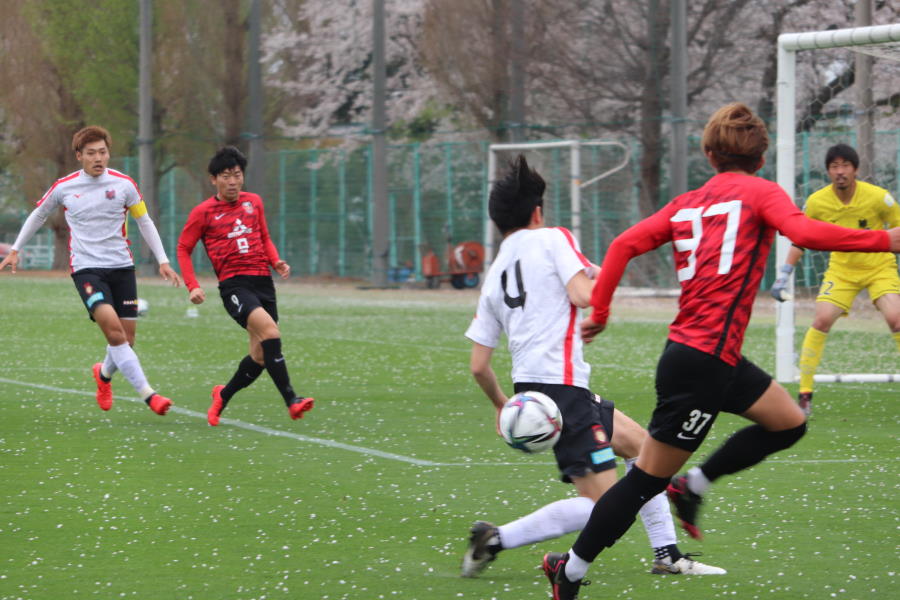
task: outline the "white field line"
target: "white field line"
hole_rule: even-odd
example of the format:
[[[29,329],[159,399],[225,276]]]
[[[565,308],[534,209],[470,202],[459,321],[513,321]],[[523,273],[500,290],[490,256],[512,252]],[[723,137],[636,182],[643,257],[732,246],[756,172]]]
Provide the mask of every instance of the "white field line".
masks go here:
[[[430,461],[365,447],[352,445],[327,439],[313,437],[254,424],[235,419],[221,418],[220,423],[255,432],[344,450],[370,456],[427,467],[520,466],[548,466],[556,463],[543,461],[515,462],[460,462],[450,463]],[[95,398],[95,393],[15,380],[0,377],[0,383],[15,385],[54,392]],[[870,462],[870,459],[853,458],[841,459],[792,459],[780,460],[775,458],[765,461],[769,463],[802,464],[825,463],[847,463]],[[206,421],[206,414],[173,405],[168,411]],[[143,401],[133,397],[114,396],[115,400],[144,405]],[[895,460],[900,460],[900,457],[894,457]]]

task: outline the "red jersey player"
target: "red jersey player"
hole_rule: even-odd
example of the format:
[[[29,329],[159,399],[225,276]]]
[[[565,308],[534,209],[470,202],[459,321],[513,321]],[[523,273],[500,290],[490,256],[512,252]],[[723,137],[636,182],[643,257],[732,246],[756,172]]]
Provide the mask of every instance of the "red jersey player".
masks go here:
[[[211,159],[208,168],[211,182],[216,189],[216,194],[198,205],[191,212],[178,240],[177,253],[180,268],[192,303],[199,304],[205,300],[205,292],[198,284],[191,261],[191,254],[198,241],[202,241],[219,281],[219,292],[227,312],[240,325],[248,331],[250,352],[241,361],[231,380],[225,385],[215,385],[212,390],[212,402],[208,412],[208,423],[213,426],[218,425],[221,412],[235,393],[251,384],[266,369],[282,396],[292,419],[300,418],[313,407],[313,398],[297,397],[292,387],[282,352],[275,292],[269,266],[286,279],[290,273],[290,266],[281,259],[269,236],[262,200],[258,195],[242,191],[243,175],[248,161],[236,147],[221,148]]]
[[[465,334],[473,343],[470,358],[471,373],[498,413],[508,400],[491,365],[493,353],[505,333],[511,358],[515,392],[537,391],[548,395],[558,405],[565,425],[553,449],[562,481],[572,484],[579,495],[550,503],[529,514],[498,527],[483,520],[474,524],[462,565],[463,577],[477,577],[501,552],[579,530],[587,522],[595,501],[617,480],[615,454],[624,458],[627,470],[634,461],[647,434],[635,421],[614,407],[614,403],[591,392],[588,385],[592,367],[584,361],[578,328],[579,307],[588,307],[596,268],[581,254],[577,241],[567,229],[545,227],[543,214],[545,182],[520,154],[506,174],[493,183],[489,199],[489,215],[504,239],[484,281],[475,316]],[[726,570],[698,562],[678,549],[673,519],[665,494],[659,493],[641,508],[640,513],[655,556],[652,574],[719,575]]]
[[[763,164],[768,138],[764,123],[743,104],[733,103],[720,108],[707,122],[702,139],[703,150],[717,174],[700,188],[677,197],[658,212],[624,232],[611,243],[592,294],[593,314],[581,323],[583,339],[588,342],[604,329],[612,296],[630,259],[672,241],[678,279],[682,287],[679,310],[656,370],[657,402],[637,464],[596,503],[591,518],[568,553],[547,553],[542,564],[558,600],[575,599],[588,566],[604,548],[611,546],[627,531],[644,502],[666,488],[685,529],[694,537],[701,537],[696,522],[702,494],[715,479],[751,467],[775,452],[788,448],[806,433],[805,414],[780,384],[741,354],[743,338],[776,229],[800,246],[824,250],[873,251],[900,251],[900,228],[884,231],[853,230],[806,218],[778,185],[753,176]],[[739,414],[755,423],[735,433],[700,466],[673,477],[706,437],[719,412]]]

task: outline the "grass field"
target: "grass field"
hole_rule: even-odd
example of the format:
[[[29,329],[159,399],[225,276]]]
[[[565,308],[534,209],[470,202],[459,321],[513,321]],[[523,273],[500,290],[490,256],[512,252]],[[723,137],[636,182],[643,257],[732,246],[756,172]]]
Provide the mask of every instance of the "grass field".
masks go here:
[[[568,550],[574,536],[504,552],[479,580],[457,576],[468,528],[477,517],[503,523],[571,492],[558,482],[549,457],[521,455],[502,444],[493,432],[493,413],[468,374],[468,343],[462,336],[475,307],[474,291],[361,291],[348,286],[283,285],[278,289],[285,351],[297,391],[316,397],[316,409],[301,421],[292,422],[267,374],[235,398],[217,429],[205,424],[210,386],[225,382],[245,352],[245,335],[226,315],[214,293],[197,318],[186,318],[186,293],[143,280],[139,288],[152,307],[139,326],[137,349],[151,383],[176,403],[167,417],[159,417],[138,401],[120,374],[113,380],[117,404],[106,414],[94,402],[90,365],[101,358],[104,346],[97,328],[87,318],[69,279],[0,275],[0,595],[1,599],[120,598],[161,599],[546,599],[549,589],[538,566],[543,552]],[[790,451],[713,487],[703,521],[705,541],[680,540],[683,551],[703,551],[703,561],[729,569],[724,577],[661,577],[648,574],[651,556],[642,527],[636,526],[594,566],[582,598],[898,599],[898,445],[900,384],[820,385],[809,435]],[[652,406],[652,375],[674,299],[651,310],[632,300],[586,355],[594,367],[593,387],[645,424]],[[825,351],[830,360],[898,363],[888,334],[845,329]],[[746,354],[771,370],[772,332],[765,313],[750,328]],[[695,458],[701,459],[741,422],[726,414]],[[497,370],[505,379],[509,360],[501,350]]]

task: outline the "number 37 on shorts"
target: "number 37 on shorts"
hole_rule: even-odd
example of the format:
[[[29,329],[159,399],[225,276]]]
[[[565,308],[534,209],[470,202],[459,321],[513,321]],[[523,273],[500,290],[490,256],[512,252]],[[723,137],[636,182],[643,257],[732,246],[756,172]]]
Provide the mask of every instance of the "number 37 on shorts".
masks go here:
[[[712,418],[712,414],[703,412],[697,409],[690,411],[689,418],[682,423],[682,430],[677,433],[676,437],[682,440],[695,440],[705,435],[704,429]]]

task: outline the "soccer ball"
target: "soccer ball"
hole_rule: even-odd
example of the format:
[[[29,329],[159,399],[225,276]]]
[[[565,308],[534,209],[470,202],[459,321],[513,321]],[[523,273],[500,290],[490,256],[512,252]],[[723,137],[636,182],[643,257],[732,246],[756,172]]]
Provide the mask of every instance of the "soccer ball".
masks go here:
[[[137,304],[137,313],[139,317],[143,317],[147,315],[149,308],[149,303],[144,299],[138,297]]]
[[[563,424],[562,416],[555,402],[545,394],[534,391],[527,391],[515,395],[509,399],[500,412],[499,423],[500,433],[509,446],[527,453],[538,453],[553,447],[560,436]]]

